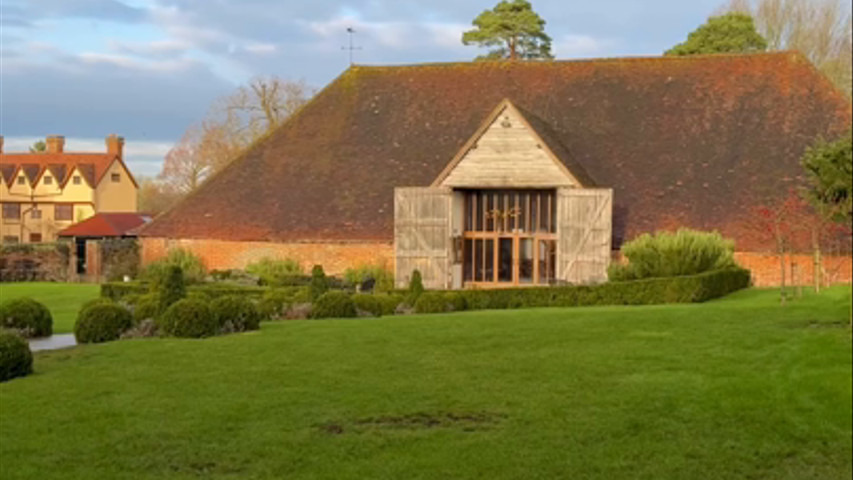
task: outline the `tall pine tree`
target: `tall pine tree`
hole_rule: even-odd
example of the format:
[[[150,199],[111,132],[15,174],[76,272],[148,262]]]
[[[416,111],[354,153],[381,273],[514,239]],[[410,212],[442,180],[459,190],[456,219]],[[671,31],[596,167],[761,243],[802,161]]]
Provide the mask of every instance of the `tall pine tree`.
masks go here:
[[[544,31],[545,21],[533,10],[530,2],[526,0],[503,0],[491,10],[486,10],[474,19],[472,23],[476,28],[463,33],[462,40],[463,44],[468,45],[474,44],[483,47],[496,47],[485,55],[479,56],[476,60],[505,60],[540,59],[553,59],[551,52],[551,39]]]

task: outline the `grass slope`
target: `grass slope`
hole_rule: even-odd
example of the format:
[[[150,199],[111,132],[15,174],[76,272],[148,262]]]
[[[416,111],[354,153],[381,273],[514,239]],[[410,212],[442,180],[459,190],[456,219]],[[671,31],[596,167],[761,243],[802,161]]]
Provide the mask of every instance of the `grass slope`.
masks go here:
[[[54,320],[53,333],[72,333],[78,311],[81,305],[90,299],[98,297],[100,293],[99,285],[78,283],[61,283],[30,282],[26,283],[0,283],[0,302],[8,299],[22,297],[30,297],[44,304],[51,312]]]
[[[429,478],[572,479],[819,479],[851,477],[851,337],[846,325],[850,289],[836,289],[779,307],[774,292],[751,290],[703,305],[491,311],[362,320],[294,321],[264,325],[260,332],[201,340],[161,339],[122,341],[36,355],[35,375],[0,385],[0,477],[5,479],[70,478],[198,478],[425,479]]]

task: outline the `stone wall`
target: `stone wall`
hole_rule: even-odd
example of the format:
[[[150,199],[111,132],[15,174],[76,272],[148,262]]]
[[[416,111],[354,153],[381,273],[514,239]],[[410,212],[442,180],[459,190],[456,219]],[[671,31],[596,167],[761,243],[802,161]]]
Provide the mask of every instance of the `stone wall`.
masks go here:
[[[393,269],[393,245],[389,242],[360,243],[342,242],[305,243],[238,242],[217,240],[173,239],[144,237],[140,239],[142,265],[145,265],[166,255],[169,249],[184,248],[200,256],[209,270],[244,269],[247,265],[265,257],[284,259],[298,260],[306,273],[315,265],[322,265],[327,275],[340,275],[348,268],[369,264],[374,265],[387,265],[388,269]]]

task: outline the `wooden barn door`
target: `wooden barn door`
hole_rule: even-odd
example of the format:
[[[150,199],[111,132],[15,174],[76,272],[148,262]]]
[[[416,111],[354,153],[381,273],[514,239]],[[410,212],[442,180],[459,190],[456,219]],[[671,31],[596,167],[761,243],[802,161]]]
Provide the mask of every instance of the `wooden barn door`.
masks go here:
[[[558,238],[557,253],[557,279],[574,284],[600,283],[607,280],[607,268],[611,257],[612,219],[612,189],[578,189],[560,188],[557,197],[557,234]]]
[[[395,280],[397,288],[406,288],[413,272],[416,268],[422,275],[424,287],[428,289],[449,289],[451,282],[451,215],[452,193],[450,189],[429,187],[395,188],[394,210],[395,232],[394,244],[395,252]]]

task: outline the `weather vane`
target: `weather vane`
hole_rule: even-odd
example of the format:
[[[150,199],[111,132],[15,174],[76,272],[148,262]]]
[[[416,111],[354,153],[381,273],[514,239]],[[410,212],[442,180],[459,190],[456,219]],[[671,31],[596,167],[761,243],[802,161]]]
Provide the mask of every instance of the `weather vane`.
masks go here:
[[[348,50],[349,54],[349,62],[351,67],[354,64],[353,59],[353,52],[356,50],[360,50],[363,48],[359,46],[358,47],[354,46],[353,41],[353,36],[356,32],[352,27],[348,27],[346,30],[349,36],[349,47],[342,46],[341,49],[344,50]]]

